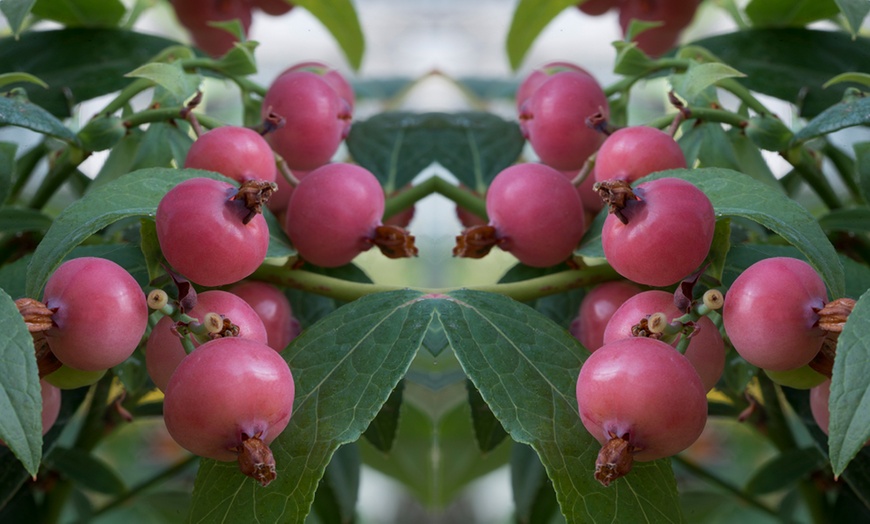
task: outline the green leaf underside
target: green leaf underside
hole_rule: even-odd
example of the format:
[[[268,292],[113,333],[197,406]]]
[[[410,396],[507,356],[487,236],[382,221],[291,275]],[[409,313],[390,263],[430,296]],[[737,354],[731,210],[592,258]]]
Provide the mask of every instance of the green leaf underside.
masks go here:
[[[296,390],[293,415],[287,428],[271,445],[277,464],[278,478],[265,488],[240,474],[236,464],[204,460],[197,476],[189,522],[302,522],[308,513],[318,484],[335,450],[342,444],[356,441],[374,418],[408,368],[434,315],[430,302],[418,292],[408,290],[369,295],[342,307],[307,329],[282,353],[293,372]]]
[[[870,98],[858,98],[841,102],[826,109],[816,116],[803,128],[795,134],[794,141],[801,141],[837,131],[846,128],[870,123]]]
[[[867,357],[870,352],[870,340],[866,335],[870,326],[870,291],[859,298],[838,339],[837,354],[834,364],[829,403],[830,409],[829,436],[828,442],[831,464],[835,475],[841,474],[852,459],[870,438],[870,361]]]
[[[863,0],[834,0],[845,17],[851,31],[853,35],[857,34],[863,22],[870,10],[870,2]]]
[[[35,476],[40,464],[42,452],[41,393],[32,338],[11,296],[0,288],[0,330],[3,334],[0,338],[0,359],[4,372],[4,377],[0,387],[0,437],[20,460],[31,475]]]
[[[0,97],[0,124],[10,125],[24,128],[74,143],[78,140],[74,133],[66,127],[63,123],[41,107],[32,103],[5,97]]]
[[[506,42],[506,48],[511,67],[515,70],[520,66],[530,47],[541,32],[558,14],[568,8],[579,4],[578,0],[520,0],[513,14]]]
[[[821,275],[827,286],[830,295],[835,298],[845,295],[844,271],[836,251],[813,216],[802,206],[781,193],[771,191],[767,185],[739,172],[720,168],[663,170],[640,181],[669,177],[680,178],[691,182],[701,189],[711,200],[717,217],[742,217],[753,221],[773,231],[798,249]]]
[[[485,112],[437,113],[385,112],[353,125],[346,142],[351,155],[356,162],[373,172],[381,182],[388,194],[402,188],[431,163],[437,162],[459,179],[461,183],[475,190],[484,190],[497,173],[510,165],[519,157],[525,142],[516,123]]]
[[[5,16],[14,35],[18,36],[23,27],[23,23],[36,1],[37,0],[4,0],[0,2],[0,10]]]
[[[329,30],[340,46],[351,66],[355,69],[360,68],[365,48],[364,35],[353,3],[349,0],[296,0],[291,3],[307,10],[319,20]]]
[[[200,177],[229,180],[213,172],[191,169],[150,168],[132,172],[95,189],[63,210],[57,217],[36,249],[29,268],[27,287],[27,295],[33,297],[40,296],[44,285],[50,275],[68,253],[85,239],[118,220],[134,217],[154,217],[158,203],[169,189],[186,179]]]
[[[452,346],[462,366],[511,437],[516,441],[529,444],[538,452],[554,485],[562,511],[569,522],[682,522],[674,477],[668,460],[636,464],[629,475],[604,489],[593,477],[594,464],[600,445],[583,427],[578,414],[575,394],[576,380],[586,353],[567,332],[529,307],[502,296],[466,290],[450,293],[450,299],[436,302],[437,311]]]
[[[707,38],[691,43],[708,49],[724,62],[748,76],[736,80],[752,90],[782,99],[797,105],[803,117],[812,117],[840,101],[847,86],[837,85],[826,88],[821,87],[831,78],[845,72],[870,70],[870,47],[866,38],[853,39],[847,33],[796,28],[752,29]]]
[[[49,85],[49,89],[27,87],[29,100],[58,117],[69,117],[71,105],[119,90],[132,81],[124,75],[149,60],[167,47],[179,44],[175,41],[156,36],[115,29],[96,29],[72,28],[58,30],[26,32],[17,40],[10,38],[0,39],[0,71],[26,72],[39,78]]]

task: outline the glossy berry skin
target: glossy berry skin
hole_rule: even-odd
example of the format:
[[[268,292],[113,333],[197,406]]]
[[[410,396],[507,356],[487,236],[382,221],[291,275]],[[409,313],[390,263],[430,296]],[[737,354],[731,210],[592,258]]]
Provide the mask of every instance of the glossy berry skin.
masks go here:
[[[252,307],[259,317],[263,324],[267,335],[267,345],[278,351],[284,350],[290,342],[300,333],[301,329],[299,322],[294,316],[289,300],[281,290],[271,284],[255,281],[248,281],[233,286],[228,291],[241,298]]]
[[[252,129],[236,126],[224,126],[207,131],[194,141],[189,150],[183,167],[207,170],[216,172],[240,182],[253,179],[275,182],[276,170],[274,154],[265,139]]]
[[[241,22],[245,34],[247,35],[252,21],[251,6],[246,2],[238,0],[172,0],[172,6],[178,20],[190,33],[195,45],[213,57],[221,56],[231,49],[237,40],[230,32],[216,27],[210,26],[208,22],[219,22],[237,19]]]
[[[158,204],[155,220],[158,240],[165,258],[173,268],[194,283],[205,286],[217,286],[235,283],[250,275],[265,259],[269,241],[269,233],[265,218],[257,213],[247,225],[242,222],[249,212],[241,200],[232,200],[238,188],[228,183],[206,178],[194,178],[183,181],[168,192]]]
[[[576,338],[590,351],[594,351],[604,344],[604,335],[606,326],[617,309],[628,299],[641,292],[641,288],[627,281],[612,281],[600,284],[591,289],[584,297],[578,311],[578,315],[572,322],[570,329],[571,334]]]
[[[267,444],[276,438],[288,424],[291,414],[295,391],[292,374],[287,364],[276,351],[262,343],[240,338],[222,338],[205,343],[181,362],[167,385],[164,402],[164,418],[168,432],[178,444],[196,455],[221,461],[234,461],[238,455],[233,449],[240,445],[244,435],[251,437],[257,435]]]
[[[227,318],[239,328],[238,337],[252,340],[266,344],[269,337],[261,318],[249,303],[237,295],[226,291],[210,290],[197,294],[197,304],[186,314],[202,321],[205,315],[213,312]],[[165,391],[171,376],[186,354],[180,339],[172,330],[174,322],[170,317],[162,317],[152,330],[145,347],[146,368],[153,382],[161,391]],[[193,335],[188,335],[195,348],[199,344]]]
[[[588,74],[574,71],[561,71],[551,76],[537,88],[524,105],[520,115],[521,127],[533,149],[543,163],[562,171],[580,169],[589,156],[596,151],[604,139],[604,135],[586,124],[586,120],[600,112],[606,119],[609,113],[607,98],[597,81]]]
[[[357,165],[342,163],[331,163],[308,173],[294,190],[286,213],[285,230],[300,256],[314,265],[325,267],[337,267],[348,263],[360,253],[371,248],[376,226],[380,225],[384,211],[385,199],[383,191],[377,179],[371,172]]]
[[[308,71],[295,71],[280,75],[269,87],[262,104],[262,117],[267,117],[271,112],[285,119],[283,126],[266,135],[267,140],[275,151],[282,157],[291,169],[311,170],[328,163],[337,150],[348,130],[347,125],[350,115],[348,106],[322,76]]]
[[[59,415],[62,399],[61,389],[43,380],[40,380],[42,404],[41,420],[42,426],[42,434],[44,435],[49,431],[56,421]]]
[[[126,360],[138,346],[147,326],[148,310],[144,293],[137,282],[124,268],[109,260],[92,257],[81,257],[64,262],[47,281],[43,301],[49,309],[55,311],[52,317],[53,327],[45,332],[50,349],[62,363],[80,370],[89,371],[105,370]]]
[[[637,283],[653,286],[668,286],[676,283],[694,272],[706,257],[712,243],[715,224],[714,210],[708,197],[699,189],[689,182],[674,178],[661,178],[640,184],[632,190],[641,200],[629,200],[622,212],[628,222],[624,225],[614,213],[607,216],[602,231],[602,244],[605,256],[610,265],[622,276]]]
[[[583,181],[575,188],[580,196],[586,213],[587,223],[591,221],[600,210],[604,208],[604,203],[598,193],[594,191],[593,187],[596,182],[595,171],[595,167],[593,166],[592,172],[586,175]],[[572,182],[579,173],[579,170],[563,171],[563,174]]]
[[[314,73],[321,76],[336,92],[346,103],[349,111],[353,111],[355,104],[355,93],[351,84],[341,72],[329,65],[318,61],[308,61],[295,64],[286,70],[282,74],[290,73],[296,71],[306,71]]]
[[[807,263],[798,259],[786,257],[773,257],[756,262],[741,273],[727,291],[722,313],[725,330],[733,346],[742,357],[750,363],[759,367],[776,371],[785,371],[801,367],[810,362],[820,349],[826,333],[817,326],[819,317],[816,311],[824,306],[828,298],[824,283],[815,270]]]
[[[584,210],[578,194],[566,177],[562,173],[542,164],[526,163],[511,166],[500,172],[493,180],[486,193],[486,208],[491,224],[495,229],[500,248],[513,254],[521,262],[532,267],[549,267],[564,261],[571,256],[585,230]]]
[[[628,435],[630,445],[641,449],[633,456],[636,461],[648,461],[673,455],[689,447],[700,435],[706,423],[707,405],[704,388],[694,368],[685,357],[664,342],[646,338],[633,338],[619,340],[603,346],[593,353],[582,366],[577,383],[576,392],[581,420],[585,428],[603,445],[612,437]]]
[[[595,177],[597,181],[620,179],[631,183],[649,174],[660,171],[687,167],[685,156],[676,141],[667,133],[655,128],[644,126],[633,126],[617,130],[606,138],[596,154]]]
[[[534,92],[547,80],[553,75],[562,71],[572,71],[584,74],[589,74],[586,70],[575,64],[568,62],[556,61],[554,62],[549,62],[529,72],[520,83],[517,89],[515,98],[517,111],[521,113],[525,104]]]
[[[626,300],[612,315],[604,330],[603,337],[604,345],[617,340],[632,337],[632,327],[640,322],[643,318],[658,312],[664,313],[670,322],[683,315],[674,304],[673,293],[657,290],[648,290],[637,294]],[[717,327],[708,317],[704,316],[697,321],[696,330],[693,334],[685,355],[695,368],[701,378],[705,391],[711,390],[716,384],[724,371],[725,359],[725,348],[723,339]],[[671,344],[675,349],[680,340],[681,334]]]

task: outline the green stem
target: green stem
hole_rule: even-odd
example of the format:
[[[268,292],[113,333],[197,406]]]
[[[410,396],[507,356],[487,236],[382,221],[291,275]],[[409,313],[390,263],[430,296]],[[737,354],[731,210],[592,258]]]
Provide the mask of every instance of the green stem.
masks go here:
[[[688,111],[687,121],[691,119],[723,123],[739,128],[744,128],[747,124],[746,119],[742,116],[726,110],[691,106],[685,109]],[[646,123],[645,125],[662,129],[667,128],[674,120],[673,114],[660,117]]]
[[[154,86],[154,82],[144,78],[137,78],[121,90],[119,93],[99,114],[108,116],[123,108],[134,96]]]
[[[767,506],[728,481],[720,477],[692,461],[678,455],[671,458],[673,461],[680,465],[694,475],[705,480],[711,484],[720,488],[733,495],[738,499],[755,508],[773,517],[778,518],[779,516],[776,510]]]
[[[862,204],[866,203],[856,179],[856,170],[855,161],[839,148],[826,139],[822,151],[831,161],[844,184],[857,204]]]
[[[21,155],[15,164],[15,179],[9,194],[8,201],[13,202],[18,196],[33,174],[36,167],[39,162],[48,151],[45,140],[43,140],[25,153]]]
[[[113,500],[90,514],[89,519],[95,518],[112,510],[124,504],[142,493],[146,490],[167,480],[172,478],[186,470],[193,464],[199,460],[199,457],[192,455],[174,464],[168,468],[141,482]]]
[[[831,210],[842,208],[843,204],[826,177],[809,152],[802,147],[797,150],[784,152],[781,156],[787,160],[794,168],[796,173],[812,188],[826,206]]]
[[[758,378],[765,410],[767,435],[780,452],[790,451],[797,449],[797,445],[782,409],[778,390],[776,385],[765,373],[759,373]],[[822,493],[808,480],[800,480],[797,487],[806,505],[814,524],[823,524],[828,522],[827,504]]]
[[[124,121],[124,125],[128,128],[136,127],[145,123],[164,122],[179,119],[184,120],[181,114],[182,108],[175,107],[173,108],[162,108],[145,110],[131,115]],[[211,129],[225,125],[224,123],[212,117],[203,114],[197,113],[196,117],[200,124],[207,128]]]
[[[455,202],[460,206],[480,217],[487,221],[485,205],[485,200],[468,190],[455,185],[437,176],[432,176],[419,184],[395,194],[387,199],[385,209],[384,218],[388,218],[406,209],[418,201],[433,193],[438,193]]]
[[[413,288],[422,293],[431,294],[444,294],[460,289],[468,289],[501,294],[523,302],[615,279],[619,276],[609,265],[602,265],[579,269],[570,270],[516,282],[487,285],[439,288]],[[353,282],[303,270],[289,270],[285,267],[264,265],[252,275],[253,279],[260,280],[345,301],[351,301],[372,293],[410,289],[407,287]]]

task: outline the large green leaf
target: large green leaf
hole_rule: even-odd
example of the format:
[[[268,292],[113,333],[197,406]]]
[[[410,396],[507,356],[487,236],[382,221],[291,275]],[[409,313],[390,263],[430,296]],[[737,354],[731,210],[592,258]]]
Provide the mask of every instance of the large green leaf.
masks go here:
[[[593,477],[594,464],[600,445],[581,425],[574,389],[581,365],[588,354],[569,333],[529,307],[500,295],[465,290],[450,293],[448,298],[436,304],[439,317],[460,363],[496,416],[515,441],[531,445],[538,453],[555,487],[560,507],[568,522],[682,522],[683,518],[679,507],[675,480],[668,460],[635,464],[630,474],[604,489]]]
[[[29,129],[50,136],[71,142],[76,143],[77,139],[74,133],[50,113],[41,107],[28,101],[0,96],[0,125],[10,125]]]
[[[815,268],[826,282],[829,293],[835,298],[845,294],[843,268],[836,251],[814,217],[803,207],[783,194],[771,191],[770,187],[740,172],[719,168],[700,168],[663,171],[646,178],[677,177],[691,182],[700,188],[711,200],[717,217],[742,217],[755,222],[777,234],[797,248]]]
[[[124,75],[149,60],[167,47],[179,44],[174,41],[157,36],[116,29],[94,29],[72,28],[59,30],[27,32],[17,40],[11,37],[0,39],[0,71],[15,71],[28,73],[45,81],[50,87],[46,89],[38,88],[28,89],[28,95],[31,101],[59,117],[70,116],[70,105],[78,103],[119,90],[132,81]]]
[[[365,48],[364,36],[353,3],[349,0],[294,0],[292,3],[307,10],[318,19],[330,32],[338,43],[352,67],[356,70],[360,67]]]
[[[753,0],[745,7],[745,12],[755,26],[802,26],[814,21],[834,17],[839,11],[834,0]]]
[[[579,0],[520,0],[513,14],[506,42],[507,53],[512,68],[517,69],[534,41],[544,28],[560,13],[567,8],[579,4]]]
[[[428,300],[423,300],[420,293],[408,290],[370,295],[344,306],[304,331],[283,353],[293,373],[296,387],[293,415],[287,428],[271,445],[277,465],[277,479],[265,488],[240,474],[237,464],[203,460],[197,477],[189,522],[252,522],[257,521],[302,523],[310,508],[318,484],[331,457],[340,445],[356,441],[378,412],[406,371],[421,344],[423,335],[434,314]]]
[[[37,0],[31,12],[36,16],[55,21],[69,27],[81,26],[88,27],[115,26],[119,23],[126,13],[126,8],[120,0]]]
[[[870,339],[865,335],[870,327],[870,291],[859,298],[839,337],[830,391],[829,455],[835,476],[841,474],[852,459],[870,438],[870,360],[866,359],[870,351]]]
[[[3,375],[0,381],[0,437],[18,458],[32,477],[36,475],[42,457],[42,428],[41,415],[42,405],[40,387],[32,338],[11,296],[0,288],[0,331],[3,335],[0,339],[0,362],[3,362]]]
[[[36,0],[2,0],[0,3],[0,10],[6,18],[13,32],[13,35],[17,37],[20,33],[23,27],[23,22],[35,4]]]
[[[430,164],[437,162],[459,179],[461,183],[482,193],[495,175],[518,159],[525,142],[516,123],[486,112],[440,113],[391,112],[378,114],[365,121],[354,123],[346,142],[352,158],[377,176],[388,193],[401,189]]]
[[[57,217],[36,249],[29,268],[27,287],[28,296],[39,296],[46,280],[69,252],[87,238],[121,219],[144,217],[154,217],[158,203],[169,190],[183,180],[196,177],[204,177],[229,180],[211,171],[188,169],[150,168],[136,171],[120,177],[97,188],[64,209]],[[270,256],[286,256],[292,252],[282,246],[286,241],[280,231],[270,229]]]
[[[821,87],[831,78],[842,73],[856,71],[870,71],[870,40],[860,37],[853,40],[849,34],[842,32],[813,30],[798,28],[752,29],[706,38],[692,43],[711,51],[725,63],[747,75],[736,80],[752,90],[785,100],[798,106],[802,116],[812,117],[841,100],[846,86],[839,84],[825,88]]]
[[[863,97],[845,100],[826,109],[815,117],[803,128],[795,134],[793,141],[802,141],[846,128],[870,123],[870,98]]]
[[[863,0],[834,0],[845,17],[851,31],[853,35],[857,34],[863,22],[870,10],[870,2]]]

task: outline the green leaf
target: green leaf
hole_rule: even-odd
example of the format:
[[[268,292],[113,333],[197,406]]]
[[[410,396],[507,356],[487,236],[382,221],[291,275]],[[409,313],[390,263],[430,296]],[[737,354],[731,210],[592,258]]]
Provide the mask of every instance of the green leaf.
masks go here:
[[[26,83],[35,84],[41,87],[46,88],[50,87],[45,82],[38,78],[27,73],[7,73],[3,74],[0,74],[0,87],[3,87],[9,84],[18,83]]]
[[[126,74],[125,77],[140,78],[145,78],[163,87],[179,100],[184,100],[192,96],[197,90],[202,80],[200,75],[185,72],[180,63],[176,62],[171,64],[156,62],[151,62],[143,65]]]
[[[15,168],[16,164],[15,160],[18,144],[7,142],[0,142],[0,206],[4,203],[9,196],[15,175]]]
[[[129,173],[90,192],[64,209],[58,216],[36,249],[29,268],[27,288],[28,296],[39,297],[47,279],[69,252],[83,241],[105,227],[125,218],[154,217],[158,203],[170,188],[189,178],[204,177],[227,180],[212,172],[190,169],[152,168]]]
[[[2,0],[0,3],[0,11],[6,17],[16,39],[20,35],[23,28],[23,24],[25,19],[32,9],[37,0]]]
[[[374,173],[389,194],[405,186],[419,173],[434,162],[438,162],[467,186],[482,193],[495,175],[518,158],[525,142],[515,121],[508,121],[490,113],[470,112],[452,114],[434,113],[385,112],[354,124],[346,141],[349,151],[354,160]]]
[[[710,263],[707,273],[721,282],[728,253],[731,247],[731,220],[727,217],[716,221],[713,239],[707,259]]]
[[[693,61],[685,72],[679,75],[674,75],[674,79],[673,86],[677,93],[687,100],[693,100],[706,89],[720,81],[728,78],[745,77],[746,75],[723,63],[709,62],[711,63],[699,63]]]
[[[294,375],[296,390],[293,414],[288,426],[271,445],[277,465],[277,479],[265,488],[239,473],[237,464],[203,460],[196,480],[189,522],[225,522],[277,521],[301,523],[309,511],[317,485],[336,449],[343,444],[356,441],[374,418],[406,371],[421,344],[423,335],[433,316],[431,302],[417,292],[408,290],[369,295],[344,306],[307,329],[282,352]]]
[[[828,442],[831,464],[835,475],[841,475],[848,464],[870,438],[870,362],[867,358],[870,347],[870,340],[865,336],[870,325],[870,291],[859,298],[848,318],[838,339],[837,354],[834,364],[829,403],[830,409],[829,437]]]
[[[5,124],[24,128],[73,143],[77,143],[77,136],[70,130],[59,120],[43,108],[32,103],[7,97],[0,96],[0,125]]]
[[[511,67],[515,70],[518,69],[530,47],[541,32],[554,18],[564,10],[577,4],[577,0],[520,0],[513,14],[506,42],[506,48]]]
[[[444,324],[452,346],[463,368],[503,426],[515,441],[531,445],[539,455],[554,485],[561,509],[568,522],[678,522],[683,521],[678,503],[676,485],[668,459],[635,464],[630,474],[605,489],[593,477],[594,464],[600,445],[582,426],[578,413],[575,390],[581,364],[588,354],[569,333],[529,307],[501,295],[465,290],[453,292],[437,304],[439,317]]]
[[[820,274],[827,285],[829,292],[834,298],[844,296],[844,272],[836,251],[813,216],[797,202],[780,193],[771,191],[768,186],[742,173],[722,168],[699,168],[670,170],[654,174],[643,180],[667,177],[677,177],[691,182],[701,189],[711,200],[717,217],[739,217],[751,220],[769,229],[797,248]]]
[[[42,453],[41,390],[34,351],[33,340],[11,296],[0,288],[0,331],[3,335],[0,339],[0,362],[3,362],[4,375],[0,388],[0,437],[12,451],[32,476],[36,475],[40,464]]]
[[[338,448],[327,466],[323,479],[315,494],[313,509],[322,524],[341,524],[353,522],[356,509],[360,478],[361,458],[357,444],[351,443]]]
[[[866,0],[835,0],[835,2],[845,17],[851,32],[853,36],[857,35],[865,18],[870,11],[870,3]]]
[[[843,101],[826,109],[815,117],[804,127],[795,134],[793,141],[798,142],[840,130],[846,128],[870,123],[870,97],[860,97]]]
[[[120,0],[38,0],[31,11],[34,15],[43,18],[56,21],[66,26],[76,26],[95,27],[116,26],[124,16],[126,9]]]
[[[126,489],[123,481],[111,467],[99,458],[85,450],[74,448],[55,447],[46,459],[51,468],[56,470],[82,488],[100,493],[111,495],[122,495]]]
[[[839,10],[834,0],[753,0],[745,7],[745,13],[755,26],[803,26],[812,22],[837,16]]]
[[[513,497],[516,508],[516,516],[518,522],[533,524],[540,524],[549,523],[552,517],[557,515],[559,508],[554,489],[552,484],[537,453],[529,446],[522,444],[515,444],[512,449],[511,462],[511,480]]]
[[[27,32],[17,40],[10,38],[0,39],[0,71],[12,71],[28,73],[41,79],[51,87],[47,89],[36,89],[28,93],[30,100],[58,117],[70,116],[71,105],[120,90],[132,81],[123,75],[146,62],[166,48],[179,43],[157,36],[116,29],[94,29],[72,28],[59,30]],[[2,5],[10,0],[4,0]]]
[[[341,48],[351,66],[355,69],[359,69],[365,49],[364,36],[353,3],[349,0],[296,0],[292,3],[307,10],[319,20],[331,33]]]
[[[706,38],[692,43],[709,50],[724,62],[748,76],[736,80],[752,90],[782,99],[797,106],[802,116],[810,118],[840,101],[846,88],[842,86],[822,87],[830,78],[841,73],[870,70],[870,39],[858,37],[854,40],[844,32],[814,30],[796,28],[777,29],[752,29]]]
[[[382,452],[387,453],[391,450],[396,434],[399,423],[399,418],[403,397],[404,381],[400,381],[374,419],[363,434],[368,441],[375,447]]]
[[[781,453],[766,462],[755,472],[746,485],[745,492],[754,495],[764,495],[795,486],[798,481],[808,477],[814,471],[823,466],[824,460],[816,447],[787,450]]]
[[[43,231],[51,227],[52,219],[40,211],[34,209],[4,206],[6,207],[0,207],[0,234],[5,233],[15,233],[22,232]]]
[[[475,439],[481,452],[486,453],[491,451],[504,441],[507,436],[507,433],[502,426],[471,381],[466,379],[466,387],[468,391],[468,401],[471,408],[472,423],[474,428]]]
[[[819,224],[824,231],[842,231],[854,233],[863,233],[870,232],[870,208],[864,206],[860,207],[834,210],[819,218]]]
[[[129,168],[135,170],[158,167],[171,167],[174,160],[176,165],[183,165],[186,153],[193,141],[187,133],[181,130],[178,126],[167,123],[151,123],[142,136],[135,154]]]
[[[848,82],[856,83],[865,86],[870,86],[870,74],[855,72],[850,72],[837,75],[826,82],[823,86],[826,88],[831,85]],[[868,2],[867,6],[870,6],[870,2]]]

